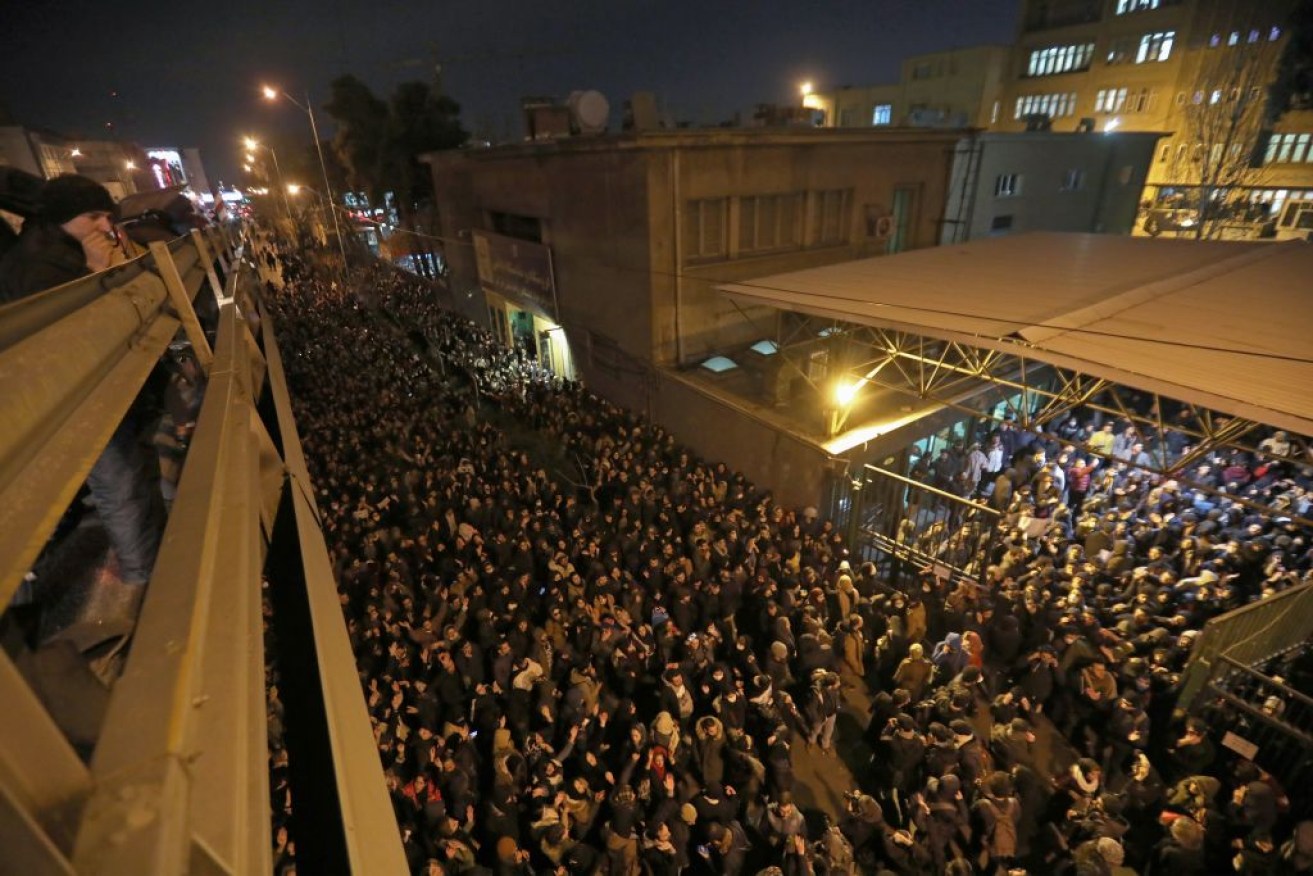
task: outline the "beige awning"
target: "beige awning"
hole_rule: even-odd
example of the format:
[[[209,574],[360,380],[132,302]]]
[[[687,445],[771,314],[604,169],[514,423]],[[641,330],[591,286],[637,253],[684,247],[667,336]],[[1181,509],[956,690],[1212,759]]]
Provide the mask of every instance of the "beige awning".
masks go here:
[[[1070,233],[1031,233],[867,259],[719,286],[737,301],[950,340],[1021,355],[1305,435],[1313,435],[1313,246],[1302,243],[1271,244],[1187,241]]]

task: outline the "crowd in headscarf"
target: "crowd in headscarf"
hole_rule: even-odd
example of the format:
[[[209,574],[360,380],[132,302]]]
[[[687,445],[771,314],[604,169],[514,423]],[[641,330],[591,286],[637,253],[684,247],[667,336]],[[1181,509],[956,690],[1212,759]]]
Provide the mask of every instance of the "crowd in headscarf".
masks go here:
[[[1206,724],[1171,712],[1194,630],[1216,613],[1297,583],[1311,565],[1306,533],[1244,507],[1109,463],[1073,476],[1058,444],[1043,461],[1014,435],[1009,453],[951,454],[927,479],[963,480],[1005,513],[996,548],[979,571],[983,586],[922,573],[893,587],[881,568],[855,554],[828,520],[783,506],[724,463],[707,463],[662,428],[540,368],[525,351],[503,348],[488,333],[437,305],[434,288],[382,267],[359,272],[346,287],[335,286],[293,255],[283,254],[283,286],[268,295],[389,789],[411,867],[421,873],[900,873],[1137,873],[1313,873],[1313,837],[1307,824],[1294,828],[1289,792],[1261,768],[1221,750]],[[1292,518],[1308,515],[1308,471],[1294,453],[1243,458],[1218,451],[1202,465]],[[862,753],[846,808],[830,822],[794,803],[798,748],[825,759]],[[874,694],[864,738],[845,738],[839,718],[854,685]],[[1051,721],[1070,741],[1042,759],[1034,740]],[[1066,525],[1022,528],[1045,507]]]

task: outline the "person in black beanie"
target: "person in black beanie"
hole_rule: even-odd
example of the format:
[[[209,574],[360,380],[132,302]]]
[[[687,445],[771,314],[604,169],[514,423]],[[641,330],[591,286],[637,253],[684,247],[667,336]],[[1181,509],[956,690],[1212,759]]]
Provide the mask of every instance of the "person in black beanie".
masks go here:
[[[133,627],[156,557],[166,515],[159,485],[158,457],[144,439],[153,433],[158,420],[154,397],[146,392],[128,411],[88,474],[87,484],[117,560],[99,573],[74,623],[59,633],[83,649],[127,635]],[[111,233],[116,206],[108,191],[96,181],[77,175],[63,175],[45,182],[38,199],[39,216],[25,223],[19,243],[0,262],[0,306],[108,268],[126,258]]]
[[[38,203],[39,215],[25,223],[18,243],[0,263],[0,304],[8,303],[75,279],[88,273],[103,270],[125,258],[112,236],[112,222],[117,208],[108,191],[95,181],[83,176],[68,174],[47,181],[40,192]]]

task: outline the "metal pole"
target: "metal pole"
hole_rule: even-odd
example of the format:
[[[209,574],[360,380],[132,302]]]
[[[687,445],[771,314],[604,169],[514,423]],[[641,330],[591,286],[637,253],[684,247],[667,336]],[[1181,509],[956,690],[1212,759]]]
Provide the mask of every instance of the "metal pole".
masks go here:
[[[343,263],[344,284],[347,270],[347,261],[343,239],[334,205],[333,195],[326,167],[309,92],[306,92],[306,110],[308,114],[325,184],[325,189],[335,232],[339,245],[339,249]]]
[[[271,147],[266,146],[272,157],[274,164],[282,199],[289,222],[292,221],[292,215],[287,197],[287,191],[285,182],[283,178],[275,150]]]

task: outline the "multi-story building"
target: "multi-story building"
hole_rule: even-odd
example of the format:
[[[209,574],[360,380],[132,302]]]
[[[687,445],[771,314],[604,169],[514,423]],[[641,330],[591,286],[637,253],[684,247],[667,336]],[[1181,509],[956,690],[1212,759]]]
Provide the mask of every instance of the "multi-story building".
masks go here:
[[[1161,135],[1152,132],[1099,134],[1044,132],[1017,133],[973,132],[959,141],[941,239],[941,244],[954,244],[985,237],[1036,231],[1082,232],[1130,234],[1136,222],[1139,199]]]
[[[1247,201],[1279,207],[1287,198],[1313,190],[1313,116],[1295,113],[1281,120],[1270,143],[1261,128],[1267,88],[1287,39],[1286,22],[1293,3],[1286,0],[1024,0],[1019,31],[1003,96],[1003,110],[993,128],[1004,132],[1046,127],[1056,131],[1096,130],[1155,131],[1167,133],[1149,173],[1146,199],[1178,198],[1197,206],[1201,187],[1243,189]]]
[[[786,496],[815,498],[827,455],[817,438],[821,414],[803,384],[773,353],[773,310],[740,309],[715,290],[725,282],[932,246],[938,243],[958,131],[901,128],[853,130],[787,128],[656,131],[580,137],[430,154],[439,216],[438,237],[465,245],[447,245],[448,284],[458,304],[503,339],[559,373],[578,377],[599,394],[651,417],[711,458],[734,458],[751,476]],[[819,422],[813,427],[777,413],[795,401]]]
[[[96,180],[106,187],[116,200],[150,186],[146,155],[137,145],[121,141],[75,139],[50,131],[28,128],[18,125],[0,126],[0,163],[47,179],[63,174],[78,173]]]
[[[839,127],[897,126],[902,125],[942,127],[988,127],[1000,111],[1000,98],[1010,62],[1010,47],[986,45],[911,56],[902,62],[900,80],[894,84],[839,88],[809,95],[808,104],[824,111],[826,126]]]

